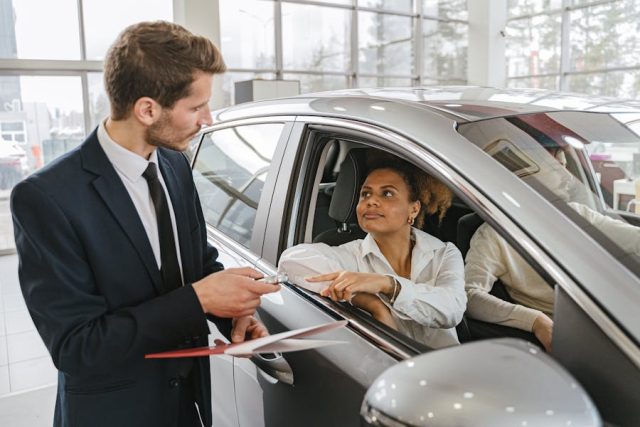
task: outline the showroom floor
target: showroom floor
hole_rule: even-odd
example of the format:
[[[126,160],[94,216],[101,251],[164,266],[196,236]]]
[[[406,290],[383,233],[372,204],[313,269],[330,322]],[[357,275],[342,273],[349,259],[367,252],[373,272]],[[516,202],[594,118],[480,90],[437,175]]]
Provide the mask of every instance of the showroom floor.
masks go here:
[[[31,427],[50,426],[52,422],[55,397],[56,371],[28,313],[19,286],[17,271],[19,258],[14,254],[0,256],[0,426],[15,427]],[[0,240],[10,233],[10,227],[0,227]],[[0,209],[0,222],[6,219],[8,209]],[[0,205],[6,204],[5,200],[0,200]]]

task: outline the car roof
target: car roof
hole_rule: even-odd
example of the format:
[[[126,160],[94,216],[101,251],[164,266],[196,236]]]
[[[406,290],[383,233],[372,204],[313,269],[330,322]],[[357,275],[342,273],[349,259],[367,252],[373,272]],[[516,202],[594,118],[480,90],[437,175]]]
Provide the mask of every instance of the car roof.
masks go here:
[[[377,108],[372,105],[372,101],[395,105],[393,110],[402,115],[402,109],[417,109],[430,110],[435,113],[460,123],[513,115],[542,112],[568,110],[610,112],[640,112],[640,101],[558,92],[540,89],[502,89],[474,86],[432,86],[428,87],[351,89],[313,93],[294,97],[240,104],[214,113],[215,120],[220,121],[253,116],[276,115],[309,115],[338,116],[344,118],[362,119],[362,112]],[[393,120],[393,115],[387,115],[387,120]],[[384,105],[377,106],[384,109]]]

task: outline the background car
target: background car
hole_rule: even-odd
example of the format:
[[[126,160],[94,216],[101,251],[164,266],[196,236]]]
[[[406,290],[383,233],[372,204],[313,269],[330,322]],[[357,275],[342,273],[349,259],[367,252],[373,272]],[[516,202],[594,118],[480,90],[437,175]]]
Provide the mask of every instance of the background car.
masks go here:
[[[258,314],[272,333],[342,319],[349,319],[349,326],[326,336],[349,344],[283,355],[267,355],[250,360],[219,357],[211,358],[214,416],[219,425],[241,426],[322,425],[357,425],[375,411],[363,397],[385,370],[397,376],[405,363],[420,363],[421,369],[403,378],[419,379],[431,367],[439,365],[438,390],[411,389],[414,399],[398,413],[378,412],[377,423],[386,416],[386,425],[442,425],[437,421],[465,413],[454,425],[587,425],[580,415],[600,416],[610,425],[640,425],[640,324],[637,313],[640,302],[640,259],[636,249],[590,225],[571,207],[577,203],[607,218],[638,226],[640,217],[619,203],[622,197],[636,198],[634,153],[640,152],[640,139],[636,132],[637,104],[610,100],[598,111],[601,101],[581,100],[582,110],[562,110],[563,99],[576,97],[542,91],[504,91],[474,87],[348,90],[240,105],[214,113],[215,125],[204,130],[192,153],[193,172],[208,227],[210,242],[220,250],[220,260],[228,267],[249,265],[274,275],[281,251],[298,243],[316,241],[348,241],[362,235],[350,209],[362,178],[342,160],[363,150],[383,150],[410,161],[445,183],[456,196],[443,221],[427,220],[424,230],[443,240],[455,243],[464,253],[477,226],[487,221],[555,291],[553,350],[549,358],[534,345],[535,337],[523,331],[482,323],[468,317],[457,327],[461,347],[434,350],[382,325],[355,307],[331,301],[287,282],[279,293],[265,296]],[[568,390],[587,390],[579,414],[570,391],[554,394],[552,384],[565,384]],[[546,146],[559,146],[567,153],[567,168],[563,170],[545,151]],[[625,173],[614,180],[596,162],[604,157]],[[409,411],[431,406],[439,409],[409,415]],[[553,180],[560,168],[569,179]],[[464,405],[453,398],[452,390],[458,390]],[[518,337],[519,341],[500,341],[500,337]],[[417,417],[411,424],[403,415]],[[449,393],[446,401],[437,390]]]
[[[26,153],[19,145],[0,139],[0,189],[9,189],[25,177],[29,170],[28,161]]]

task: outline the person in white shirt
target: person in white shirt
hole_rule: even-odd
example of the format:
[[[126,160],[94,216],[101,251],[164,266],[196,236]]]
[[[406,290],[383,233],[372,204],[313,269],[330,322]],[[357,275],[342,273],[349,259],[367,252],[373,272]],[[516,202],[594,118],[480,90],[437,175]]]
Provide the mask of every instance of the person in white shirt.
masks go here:
[[[485,223],[480,226],[470,241],[470,248],[465,259],[465,284],[468,300],[467,314],[472,318],[532,332],[548,352],[552,348],[554,290],[495,230]],[[624,222],[604,215],[581,203],[570,201],[571,182],[575,180],[565,168],[567,163],[564,151],[559,148],[546,149],[557,160],[536,177],[536,178],[563,200],[583,218],[627,252],[640,255],[640,229]],[[508,294],[514,302],[509,302],[489,294],[498,279],[504,284]]]
[[[321,243],[299,245],[288,249],[282,254],[279,269],[287,273],[293,282],[307,288],[314,288],[335,301],[347,300],[370,313],[378,320],[416,340],[435,348],[459,344],[455,327],[461,320],[466,307],[463,260],[459,251],[453,244],[444,242],[420,230],[426,214],[438,214],[441,219],[451,203],[451,192],[446,186],[408,163],[398,160],[372,167],[362,187],[356,211],[359,225],[368,234],[365,238],[334,247]]]

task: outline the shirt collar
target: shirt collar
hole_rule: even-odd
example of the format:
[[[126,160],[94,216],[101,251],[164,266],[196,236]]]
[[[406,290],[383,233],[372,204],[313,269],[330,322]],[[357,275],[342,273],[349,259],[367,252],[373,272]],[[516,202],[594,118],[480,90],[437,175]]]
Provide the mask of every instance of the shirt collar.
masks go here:
[[[117,171],[130,181],[135,183],[142,178],[142,174],[146,169],[150,162],[155,163],[158,168],[157,150],[153,150],[148,160],[128,150],[117,143],[109,136],[105,126],[106,120],[101,122],[98,128],[98,140],[107,157]]]
[[[434,251],[444,246],[444,243],[438,239],[422,231],[412,227],[411,230],[411,239],[415,241],[415,245],[413,250],[412,257],[416,256],[419,260],[422,255],[432,257]],[[380,250],[374,238],[369,234],[367,234],[361,244],[361,250],[362,258],[366,258],[370,254],[374,255],[382,259],[386,259]]]

